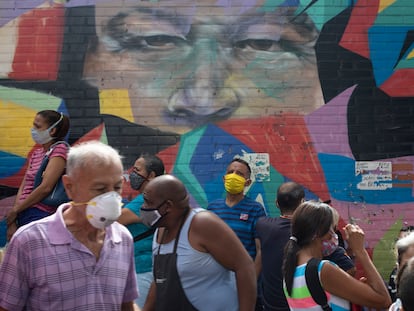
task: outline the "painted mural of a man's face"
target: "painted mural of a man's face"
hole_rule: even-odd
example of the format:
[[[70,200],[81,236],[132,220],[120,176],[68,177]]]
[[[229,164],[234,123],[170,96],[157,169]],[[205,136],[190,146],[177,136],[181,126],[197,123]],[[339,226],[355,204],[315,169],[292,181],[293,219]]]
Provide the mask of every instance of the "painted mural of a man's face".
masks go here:
[[[299,14],[297,8],[264,5],[267,1],[246,1],[242,0],[224,1],[207,0],[157,1],[135,1],[111,1],[105,4],[97,2],[96,9],[97,40],[90,48],[85,61],[84,79],[101,89],[127,89],[135,123],[168,131],[183,133],[204,123],[232,118],[252,118],[290,112],[309,113],[324,103],[318,77],[314,47],[319,33],[307,13]]]

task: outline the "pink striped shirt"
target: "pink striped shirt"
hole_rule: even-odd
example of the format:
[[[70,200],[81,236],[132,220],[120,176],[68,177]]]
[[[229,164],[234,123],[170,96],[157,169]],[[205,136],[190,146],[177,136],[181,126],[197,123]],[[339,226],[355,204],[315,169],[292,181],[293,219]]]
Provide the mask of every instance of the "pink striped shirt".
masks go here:
[[[34,183],[35,177],[41,165],[42,161],[45,156],[47,151],[45,151],[42,147],[35,150],[29,160],[27,171],[26,170],[25,182],[19,201],[22,201],[27,198],[29,194],[33,191],[34,187]],[[68,147],[64,144],[59,144],[54,146],[53,150],[49,156],[49,159],[56,157],[60,157],[66,160],[67,158]],[[41,203],[37,203],[33,205],[43,211],[51,213],[55,212],[55,208],[45,205]]]

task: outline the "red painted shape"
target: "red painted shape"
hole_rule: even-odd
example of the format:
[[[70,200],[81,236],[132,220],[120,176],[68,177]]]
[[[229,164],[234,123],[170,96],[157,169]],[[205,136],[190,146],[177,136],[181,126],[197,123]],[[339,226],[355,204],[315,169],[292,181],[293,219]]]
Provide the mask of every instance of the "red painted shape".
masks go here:
[[[358,54],[369,59],[370,57],[368,37],[368,31],[374,22],[378,13],[379,7],[379,0],[359,0],[353,9],[351,16],[340,42],[341,46]]]
[[[166,173],[172,173],[176,159],[180,147],[180,143],[178,143],[161,151],[156,155],[163,161]]]
[[[245,144],[255,152],[260,153],[269,153],[270,164],[282,175],[303,185],[323,200],[329,199],[329,194],[322,169],[319,162],[317,154],[311,142],[311,138],[308,132],[303,116],[294,114],[283,114],[283,115],[257,119],[235,119],[222,122],[218,124],[221,128],[235,137]]]
[[[59,67],[63,39],[64,25],[64,6],[59,4],[55,4],[50,8],[40,8],[32,10],[24,14],[19,17],[18,35],[16,48],[12,66],[12,71],[9,75],[9,78],[17,80],[56,80]]]
[[[413,86],[414,76],[414,69],[411,68],[407,69],[399,69],[394,72],[380,87],[381,91],[382,90],[390,96],[395,97],[407,97],[414,96],[414,90]]]
[[[103,132],[105,128],[105,124],[103,123],[100,124],[100,125],[94,128],[77,140],[73,145],[88,141],[93,140],[100,140],[102,136]]]

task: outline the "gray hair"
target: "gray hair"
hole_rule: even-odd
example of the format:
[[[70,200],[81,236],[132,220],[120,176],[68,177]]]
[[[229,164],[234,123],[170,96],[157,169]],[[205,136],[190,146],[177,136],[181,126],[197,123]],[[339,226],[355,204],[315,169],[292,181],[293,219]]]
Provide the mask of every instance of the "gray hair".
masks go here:
[[[116,150],[110,146],[105,144],[98,141],[88,141],[83,143],[77,144],[70,148],[68,155],[66,171],[67,175],[73,175],[76,171],[81,170],[89,166],[102,166],[110,164],[114,164],[122,166],[122,158],[117,150]]]

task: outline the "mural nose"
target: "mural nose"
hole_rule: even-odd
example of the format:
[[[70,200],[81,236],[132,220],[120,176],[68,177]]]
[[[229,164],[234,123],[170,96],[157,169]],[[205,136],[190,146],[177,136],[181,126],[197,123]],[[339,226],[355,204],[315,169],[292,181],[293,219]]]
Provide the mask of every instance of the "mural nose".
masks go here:
[[[210,66],[200,66],[195,74],[187,80],[188,84],[179,89],[170,97],[168,105],[168,113],[174,116],[195,118],[200,121],[204,119],[208,121],[221,120],[230,117],[233,113],[240,105],[240,99],[237,95],[237,91],[231,86],[225,85],[225,80],[229,75],[229,73],[224,73],[225,70],[217,68],[212,68],[213,64],[210,63]]]
[[[199,85],[196,87],[185,88],[179,90],[169,99],[168,112],[172,115],[180,117],[189,117],[203,119],[221,119],[229,117],[239,106],[239,100],[234,91],[230,89],[213,89],[207,85],[203,86]]]

